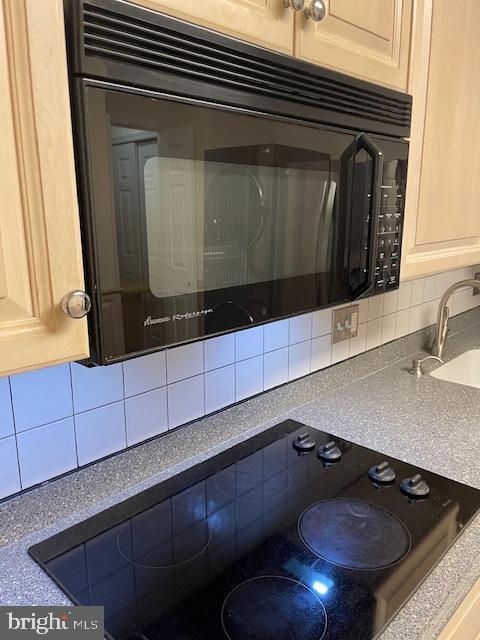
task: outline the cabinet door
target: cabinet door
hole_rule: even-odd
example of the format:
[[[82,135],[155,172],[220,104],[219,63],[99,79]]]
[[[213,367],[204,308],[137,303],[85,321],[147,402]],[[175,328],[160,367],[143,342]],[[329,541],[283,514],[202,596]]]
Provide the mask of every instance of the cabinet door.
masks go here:
[[[441,0],[427,0],[416,7],[410,90],[414,97],[412,127],[407,191],[403,262],[403,275],[409,277],[421,276],[438,271],[480,263],[480,215],[478,205],[480,198],[480,136],[478,128],[478,115],[480,111],[480,85],[476,80],[480,75],[480,2],[476,0],[463,0],[457,3],[446,3]]]
[[[293,37],[294,13],[292,9],[285,7],[283,0],[132,0],[137,4],[196,23],[235,37],[241,39],[289,54],[293,54]]]
[[[299,57],[367,80],[405,90],[407,85],[410,34],[411,26],[412,0],[325,0],[326,14],[322,21],[318,22],[306,18],[304,12],[299,12],[296,17],[295,54]],[[311,0],[306,0],[307,6]]]
[[[67,319],[61,308],[61,299],[67,291],[84,288],[75,179],[63,23],[62,0],[0,0],[0,360],[0,376],[15,372],[88,356],[87,321]]]
[[[480,640],[480,580],[478,580],[458,609],[447,624],[437,640]]]

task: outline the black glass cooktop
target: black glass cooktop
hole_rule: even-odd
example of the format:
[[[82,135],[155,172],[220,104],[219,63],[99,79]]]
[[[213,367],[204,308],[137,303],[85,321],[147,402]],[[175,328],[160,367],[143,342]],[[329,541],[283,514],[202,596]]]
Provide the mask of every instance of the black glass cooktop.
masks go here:
[[[404,463],[293,421],[289,420],[185,472],[135,496],[31,548],[29,552],[76,604],[104,605],[106,632],[116,640],[369,640],[375,638],[416,589],[480,507],[480,491]]]

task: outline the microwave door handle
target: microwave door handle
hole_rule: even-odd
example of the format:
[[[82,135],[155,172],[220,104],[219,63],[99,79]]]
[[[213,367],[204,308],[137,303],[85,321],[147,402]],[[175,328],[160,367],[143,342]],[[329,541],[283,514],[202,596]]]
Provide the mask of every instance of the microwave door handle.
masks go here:
[[[363,295],[370,292],[375,286],[375,271],[377,251],[377,239],[379,218],[381,199],[381,192],[383,173],[383,154],[381,150],[367,134],[361,133],[356,140],[356,151],[363,148],[372,159],[373,169],[372,176],[369,221],[368,245],[367,250],[367,266],[366,264],[367,278],[366,283],[351,292],[351,299],[354,300]]]

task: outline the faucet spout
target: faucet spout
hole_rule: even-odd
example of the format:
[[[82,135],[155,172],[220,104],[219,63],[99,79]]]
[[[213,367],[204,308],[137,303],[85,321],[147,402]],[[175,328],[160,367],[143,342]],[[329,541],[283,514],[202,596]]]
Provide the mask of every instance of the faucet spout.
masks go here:
[[[438,309],[435,336],[432,348],[432,355],[442,358],[444,347],[448,333],[448,329],[449,310],[447,304],[451,296],[456,292],[462,289],[471,288],[480,288],[480,280],[474,279],[465,279],[467,280],[460,281],[450,286],[443,295],[440,301]]]

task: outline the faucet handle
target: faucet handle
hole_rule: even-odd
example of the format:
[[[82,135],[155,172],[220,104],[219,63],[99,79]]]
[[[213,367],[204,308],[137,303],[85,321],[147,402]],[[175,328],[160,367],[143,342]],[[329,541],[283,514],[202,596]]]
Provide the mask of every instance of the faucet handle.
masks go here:
[[[437,361],[443,364],[443,361],[439,356],[429,355],[421,359],[412,359],[412,373],[419,377],[423,375],[424,373],[422,365],[425,361],[432,359]]]

